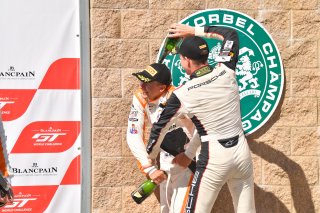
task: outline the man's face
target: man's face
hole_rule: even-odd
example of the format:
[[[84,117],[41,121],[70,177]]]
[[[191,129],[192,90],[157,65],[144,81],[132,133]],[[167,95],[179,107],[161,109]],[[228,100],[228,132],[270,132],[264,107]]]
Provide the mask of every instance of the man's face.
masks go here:
[[[156,81],[153,81],[148,83],[142,82],[140,82],[140,86],[145,96],[151,100],[154,100],[160,97],[165,90],[166,89],[166,85],[160,83]]]
[[[191,73],[190,66],[190,60],[187,58],[181,55],[178,56],[180,56],[180,60],[182,68],[187,72],[185,73],[189,75],[191,74],[190,71]]]

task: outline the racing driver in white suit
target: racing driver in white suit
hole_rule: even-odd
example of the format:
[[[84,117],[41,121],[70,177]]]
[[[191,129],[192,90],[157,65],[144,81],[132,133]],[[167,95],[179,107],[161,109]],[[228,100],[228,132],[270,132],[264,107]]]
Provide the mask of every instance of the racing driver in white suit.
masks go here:
[[[174,88],[171,84],[171,71],[163,64],[155,63],[150,65],[140,72],[133,73],[140,81],[140,88],[134,94],[131,109],[128,120],[127,137],[127,143],[132,153],[138,161],[139,166],[143,173],[157,184],[160,184],[160,204],[162,213],[179,213],[184,210],[187,199],[187,191],[192,179],[193,175],[189,168],[184,168],[180,166],[172,164],[173,155],[163,150],[160,151],[160,169],[154,166],[153,162],[149,161],[144,140],[145,130],[147,122],[154,123],[159,119],[160,115],[165,107],[167,100],[173,92]],[[189,118],[185,117],[178,120],[170,126],[163,140],[163,146],[167,143],[171,143],[175,144],[171,153],[176,154],[183,152],[185,147],[194,131],[194,126],[192,122]],[[179,127],[183,124],[184,128]],[[167,174],[169,178],[167,180]]]

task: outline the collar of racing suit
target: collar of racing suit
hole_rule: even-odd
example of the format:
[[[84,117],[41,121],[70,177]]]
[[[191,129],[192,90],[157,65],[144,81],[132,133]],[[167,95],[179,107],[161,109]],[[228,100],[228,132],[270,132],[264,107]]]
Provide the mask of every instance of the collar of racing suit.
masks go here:
[[[199,69],[195,71],[190,75],[190,79],[196,78],[207,74],[211,72],[212,72],[213,68],[211,66],[207,65],[203,67],[202,67]]]

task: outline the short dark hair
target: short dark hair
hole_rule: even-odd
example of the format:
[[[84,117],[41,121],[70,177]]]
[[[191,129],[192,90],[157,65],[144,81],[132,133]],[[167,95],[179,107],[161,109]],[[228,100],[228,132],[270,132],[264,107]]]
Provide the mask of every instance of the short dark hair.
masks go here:
[[[202,38],[197,36],[190,36],[192,37],[188,37],[184,38],[184,39],[178,48],[177,53],[181,54],[181,55],[191,59],[200,63],[206,63],[209,54],[209,50],[207,42]]]

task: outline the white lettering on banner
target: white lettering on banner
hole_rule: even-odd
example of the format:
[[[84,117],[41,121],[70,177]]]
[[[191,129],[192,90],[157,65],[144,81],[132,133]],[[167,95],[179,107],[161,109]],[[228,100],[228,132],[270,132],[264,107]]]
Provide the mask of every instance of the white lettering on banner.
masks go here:
[[[11,203],[13,204],[8,204],[3,208],[11,208],[18,207],[20,208],[25,206],[29,201],[34,201],[38,199],[36,198],[15,198],[13,202]]]
[[[200,26],[200,27],[205,25],[206,21],[204,17],[200,17],[198,18],[197,18],[194,20],[195,26]]]
[[[232,24],[233,22],[233,16],[231,15],[225,14],[223,17],[223,23]]]
[[[276,92],[278,88],[276,86],[272,85],[269,86],[268,95],[265,97],[270,100],[275,100],[276,97],[274,93]]]
[[[262,47],[265,54],[268,55],[272,53],[273,53],[273,49],[271,44],[269,43],[264,43]],[[268,67],[271,68],[276,68],[278,66],[276,62],[275,64],[274,61],[276,58],[276,56],[274,55],[272,56],[267,57],[267,59],[270,63]]]
[[[48,141],[51,142],[55,140],[58,136],[66,135],[66,133],[37,133],[31,138],[36,139],[38,139],[35,141],[40,142],[44,142]]]
[[[208,22],[206,21],[206,17],[202,16],[195,18],[193,22],[194,22],[194,26],[203,26],[208,25],[221,24],[220,20],[224,23],[230,25],[234,24],[238,27],[247,30],[245,31],[253,36],[255,35],[255,34],[253,30],[254,25],[253,24],[249,24],[249,27],[246,19],[239,17],[235,18],[233,15],[227,14],[223,14],[222,20],[219,14],[211,14],[209,15],[208,16]],[[189,21],[187,24],[188,25],[190,25]]]
[[[211,14],[207,17],[209,18],[209,23],[219,23],[219,15],[217,14]]]
[[[257,109],[256,114],[251,117],[253,120],[260,121],[262,117],[259,109],[258,111]]]
[[[270,83],[273,83],[279,79],[279,75],[275,73],[272,71],[270,71],[271,78]]]
[[[251,122],[249,121],[251,120],[246,120],[242,122],[243,129],[246,130],[250,129],[252,126]]]
[[[265,101],[263,103],[262,111],[266,113],[270,110],[272,106],[269,102]]]

